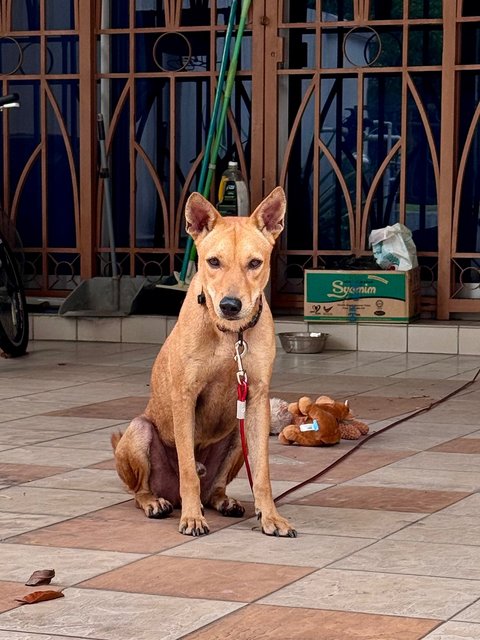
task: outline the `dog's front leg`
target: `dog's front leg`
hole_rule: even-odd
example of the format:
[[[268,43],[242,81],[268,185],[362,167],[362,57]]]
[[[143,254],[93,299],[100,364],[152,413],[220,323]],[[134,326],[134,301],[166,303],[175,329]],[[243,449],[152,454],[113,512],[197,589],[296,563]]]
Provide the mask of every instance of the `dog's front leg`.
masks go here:
[[[209,533],[207,522],[203,515],[203,510],[200,498],[200,481],[197,472],[194,451],[195,407],[190,398],[179,395],[174,401],[174,433],[179,469],[179,485],[182,507],[179,529],[180,533],[187,535],[197,536]]]
[[[248,449],[252,464],[253,486],[256,513],[261,520],[263,534],[288,537],[296,537],[296,531],[289,522],[278,513],[273,500],[269,470],[269,454],[268,449],[270,425],[270,407],[267,389],[251,389],[249,393],[248,407],[246,414],[246,426]]]

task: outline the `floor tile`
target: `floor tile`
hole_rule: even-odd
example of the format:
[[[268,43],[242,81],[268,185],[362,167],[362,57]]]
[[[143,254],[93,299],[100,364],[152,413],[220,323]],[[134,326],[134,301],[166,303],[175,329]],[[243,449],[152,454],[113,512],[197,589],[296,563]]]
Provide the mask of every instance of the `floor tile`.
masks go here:
[[[419,576],[432,576],[454,578],[463,578],[478,582],[480,588],[480,546],[474,546],[460,545],[455,542],[450,544],[427,543],[413,541],[389,540],[380,541],[341,560],[332,565],[334,568],[345,569],[352,571],[365,571],[388,572],[392,574],[409,574]]]
[[[41,443],[45,444],[45,446],[51,446],[49,441],[54,441],[64,434],[61,432],[45,429],[41,430],[37,429],[34,430],[22,429],[17,426],[7,426],[3,423],[0,432],[0,440],[1,444],[16,446],[26,446]]]
[[[450,453],[431,451],[425,451],[396,462],[391,467],[398,469],[414,469],[450,471],[460,471],[472,473],[480,473],[480,454]]]
[[[116,466],[114,458],[110,458],[101,462],[89,465],[87,468],[92,469],[112,470],[116,470]]]
[[[386,466],[393,462],[412,455],[412,451],[404,450],[391,450],[379,451],[371,449],[369,445],[364,445],[366,447],[356,451],[346,460],[340,463],[325,474],[321,476],[320,480],[325,483],[338,483],[346,481],[369,472]]]
[[[446,511],[423,518],[420,522],[414,523],[402,530],[392,535],[389,540],[409,540],[419,542],[452,544],[452,541],[459,545],[480,545],[480,514],[477,516],[469,516],[449,515]]]
[[[38,442],[39,446],[54,447],[77,449],[90,449],[98,451],[105,451],[112,454],[111,438],[111,434],[127,427],[122,427],[116,426],[94,430],[74,435],[66,434],[56,439],[51,439],[47,442]]]
[[[325,448],[315,448],[317,460],[308,461],[304,461],[293,458],[287,454],[293,449],[303,449],[300,447],[284,447],[286,455],[270,455],[270,476],[272,480],[285,481],[298,483],[314,477],[329,466],[333,460],[342,457],[343,453],[340,449],[333,451],[331,447]],[[318,481],[324,483],[330,483],[323,475]]]
[[[315,506],[307,506],[295,504],[289,504],[281,507],[281,514],[293,523],[299,534],[310,534],[347,536],[365,538],[381,538],[421,518],[422,514],[414,513],[387,511],[379,511],[359,509],[324,507],[320,509]],[[251,529],[256,523],[254,518],[235,525],[234,529]]]
[[[464,403],[460,397],[458,400],[449,400],[448,403],[435,408],[428,412],[417,417],[415,421],[422,422],[429,422],[433,424],[447,424],[450,428],[455,426],[459,421],[459,417],[461,417],[461,424],[468,425],[478,425],[478,406],[474,403]]]
[[[480,623],[480,603],[477,599],[477,601],[470,606],[471,607],[466,608],[455,616],[455,619],[467,622],[471,622]]]
[[[85,384],[75,386],[73,390],[67,395],[63,389],[39,393],[28,396],[29,399],[40,401],[48,404],[57,403],[60,408],[68,409],[82,406],[88,404],[100,402],[114,401],[121,398],[127,394],[132,395],[138,391],[139,394],[145,392],[144,385],[131,385],[127,377],[123,382],[115,384],[114,380],[104,381],[89,382]]]
[[[56,574],[51,583],[52,587],[59,586],[71,585],[143,558],[141,554],[111,552],[76,549],[71,549],[33,545],[17,544],[8,542],[0,545],[0,564],[2,568],[2,579],[9,581],[25,582],[35,569],[53,568]]]
[[[67,490],[55,488],[42,488],[22,485],[0,490],[0,511],[4,511],[24,513],[32,513],[41,515],[74,516],[97,510],[109,505],[128,500],[128,496],[121,493]]]
[[[424,431],[420,430],[414,422],[408,422],[394,426],[390,429],[376,435],[368,441],[366,445],[369,449],[381,451],[398,450],[424,451],[432,448],[456,436],[456,433],[442,433],[438,430]],[[380,429],[380,425],[373,425],[370,432],[373,432]]]
[[[140,553],[154,553],[190,542],[190,538],[179,533],[178,528],[179,511],[175,511],[169,518],[162,520],[149,519],[138,509],[134,507],[132,500],[99,510],[89,514],[65,521],[55,525],[35,530],[11,540],[20,543],[64,547],[94,549],[112,551]],[[206,513],[209,526],[212,532],[232,524],[232,520],[208,509]]]
[[[458,420],[458,413],[457,420],[452,423],[437,423],[431,420],[427,421],[422,420],[423,415],[418,415],[395,427],[393,427],[391,433],[404,433],[410,435],[417,434],[430,437],[435,436],[441,437],[444,441],[448,441],[456,437],[467,436],[474,434],[478,426],[477,424],[473,425],[469,423],[464,423]]]
[[[424,640],[473,640],[480,637],[480,624],[455,622],[447,622],[424,637]]]
[[[42,515],[28,513],[0,512],[0,542],[17,535],[56,523],[63,520],[64,516]]]
[[[243,503],[253,501],[252,491],[247,478],[235,478],[227,487],[227,494],[239,500]],[[330,486],[316,483],[310,483],[291,493],[285,498],[288,502],[310,494],[319,490],[320,488]],[[290,489],[294,489],[299,484],[296,482],[289,482],[277,480],[271,480],[272,491],[274,499]]]
[[[352,395],[375,390],[388,384],[394,384],[393,380],[386,382],[384,378],[374,376],[352,375],[349,369],[344,373],[339,371],[337,377],[330,374],[325,374],[326,365],[322,363],[321,371],[303,380],[294,375],[289,382],[284,371],[282,375],[277,374],[278,377],[273,379],[271,387],[279,397],[282,397],[282,390],[290,393],[295,392],[300,396],[305,395],[316,397],[320,395],[328,395],[334,397],[343,393],[347,390]]]
[[[127,495],[127,489],[120,479],[116,471],[110,470],[86,469],[77,469],[61,473],[30,482],[25,486],[30,487],[57,488],[62,489],[74,489],[90,491],[118,492]]]
[[[433,620],[419,619],[346,612],[336,612],[284,606],[260,605],[254,604],[239,610],[201,630],[188,635],[184,640],[224,640],[231,637],[237,640],[250,640],[254,637],[264,640],[408,640],[417,640],[438,623]]]
[[[446,471],[441,473],[432,473],[431,469],[407,469],[391,466],[364,474],[349,481],[349,484],[355,485],[382,486],[391,486],[402,488],[447,491],[473,492],[480,490],[480,473],[464,471]]]
[[[313,569],[280,565],[245,562],[234,562],[218,560],[170,557],[164,555],[147,558],[79,584],[80,587],[182,597],[183,598],[200,598],[246,602],[251,602],[288,584],[310,573]]]
[[[480,494],[475,493],[452,505],[444,509],[442,512],[445,515],[470,516],[475,517],[480,514]]]
[[[349,404],[354,415],[361,420],[382,420],[402,415],[428,406],[433,400],[429,397],[414,398],[402,397],[388,397],[366,394],[362,395],[357,395],[349,398]]]
[[[480,454],[480,438],[457,438],[447,442],[436,446],[430,450],[434,452],[455,453],[468,454]]]
[[[0,628],[0,640],[84,640],[85,636],[84,637],[76,636],[52,635],[47,632],[46,634],[41,634],[25,632],[11,631],[2,631]]]
[[[227,614],[243,605],[237,603],[208,600],[188,599],[160,596],[70,588],[65,591],[65,598],[43,603],[39,606],[25,607],[4,613],[1,619],[2,628],[7,631],[11,630],[28,631],[34,633],[49,633],[86,638],[109,640],[150,640],[155,637],[164,640],[174,640]]]
[[[25,586],[23,582],[17,582],[0,580],[0,613],[22,606],[21,604],[14,599],[17,597],[22,597],[32,591],[32,587]],[[0,627],[1,625],[1,618],[0,616]],[[28,577],[30,576],[26,576],[25,581]],[[2,638],[1,633],[0,638]]]
[[[71,400],[65,399],[63,403],[59,403],[59,401],[46,402],[37,399],[33,399],[29,396],[1,400],[2,402],[2,422],[44,414],[58,409],[58,406],[67,406],[71,404]]]
[[[0,463],[0,483],[11,484],[19,484],[58,474],[60,474],[66,470],[66,467],[56,466],[39,465],[29,464],[22,464]]]
[[[294,607],[303,607],[307,601],[311,607],[334,610],[354,611],[368,613],[443,620],[448,619],[476,600],[480,595],[480,582],[472,580],[459,580],[421,576],[397,575],[375,571],[373,567],[367,571],[344,571],[332,569],[322,569],[296,582],[261,600],[261,603]],[[310,597],[315,593],[315,598]]]
[[[470,494],[463,492],[434,491],[368,486],[359,487],[348,485],[327,488],[297,499],[294,503],[313,506],[384,510],[401,512],[432,513],[458,501]]]
[[[87,418],[81,418],[57,416],[36,415],[9,422],[2,421],[2,428],[7,427],[15,428],[19,431],[27,430],[52,431],[75,434],[122,424],[122,422],[117,419]]]
[[[97,418],[105,418],[121,420],[130,420],[144,411],[149,398],[148,396],[142,397],[124,397],[106,401],[87,404],[63,410],[61,409],[50,413],[49,415],[68,417]]]
[[[47,380],[40,377],[37,378],[32,372],[30,376],[23,376],[19,379],[11,375],[11,372],[3,371],[0,367],[0,399],[15,397],[22,395],[26,395],[45,390],[50,390],[64,388],[71,386],[71,382],[64,380]]]
[[[374,539],[341,537],[314,535],[302,535],[295,539],[291,538],[276,538],[264,535],[259,530],[249,531],[229,527],[228,530],[222,530],[204,537],[193,540],[188,544],[165,551],[165,555],[182,557],[244,561],[248,550],[248,561],[275,564],[281,560],[282,564],[300,567],[322,567],[333,561],[372,543]]]
[[[86,466],[109,459],[111,459],[111,453],[104,451],[71,449],[66,447],[51,447],[31,445],[32,446],[17,447],[0,452],[0,464],[4,463],[17,464],[38,464],[39,460],[46,462],[50,465],[77,468]]]

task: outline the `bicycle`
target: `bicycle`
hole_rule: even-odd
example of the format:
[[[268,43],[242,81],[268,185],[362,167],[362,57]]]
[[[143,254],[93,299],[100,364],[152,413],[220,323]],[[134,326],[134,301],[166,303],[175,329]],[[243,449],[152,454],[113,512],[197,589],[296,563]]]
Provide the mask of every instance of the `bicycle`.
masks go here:
[[[7,237],[7,229],[2,229],[2,218],[0,214],[0,350],[10,357],[17,357],[26,354],[29,337],[29,324],[27,307],[24,289],[20,271],[15,255],[9,244]],[[11,94],[0,97],[0,112],[5,109],[19,107],[20,103],[18,94]]]

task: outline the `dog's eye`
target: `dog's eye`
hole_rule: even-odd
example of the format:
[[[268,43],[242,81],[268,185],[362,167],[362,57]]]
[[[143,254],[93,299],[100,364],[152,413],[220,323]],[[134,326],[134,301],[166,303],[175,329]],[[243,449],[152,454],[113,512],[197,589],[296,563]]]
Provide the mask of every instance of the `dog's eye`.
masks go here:
[[[211,267],[216,269],[220,267],[220,263],[219,259],[215,257],[212,257],[207,259],[207,262],[210,266]]]
[[[262,264],[262,260],[258,259],[252,259],[248,264],[248,268],[252,270],[255,270],[259,268]]]

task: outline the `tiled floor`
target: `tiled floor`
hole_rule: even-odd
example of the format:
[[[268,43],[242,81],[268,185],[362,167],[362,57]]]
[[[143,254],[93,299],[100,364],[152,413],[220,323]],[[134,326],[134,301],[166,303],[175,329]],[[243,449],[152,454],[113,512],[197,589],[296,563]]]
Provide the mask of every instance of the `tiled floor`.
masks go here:
[[[245,501],[246,517],[235,521],[207,511],[211,534],[202,538],[189,538],[178,534],[178,511],[165,521],[148,520],[136,508],[115,474],[108,435],[145,408],[150,370],[157,346],[134,344],[32,341],[28,358],[0,362],[0,640],[171,640],[182,638],[193,640],[354,640],[480,639],[480,380],[440,405],[370,439],[360,449],[316,479],[279,502],[280,512],[291,518],[300,533],[298,539],[277,539],[262,535],[253,514],[251,495],[244,472],[232,483],[231,494]],[[328,351],[311,357],[278,354],[271,394],[289,400],[305,394],[348,398],[357,417],[368,422],[373,432],[451,393],[473,378],[480,365],[480,356],[410,353]],[[345,441],[332,448],[284,447],[271,437],[271,472],[275,496],[320,472],[357,444]],[[22,607],[14,598],[37,589],[23,584],[35,569],[55,568],[56,576],[49,588],[64,590],[64,598]]]

